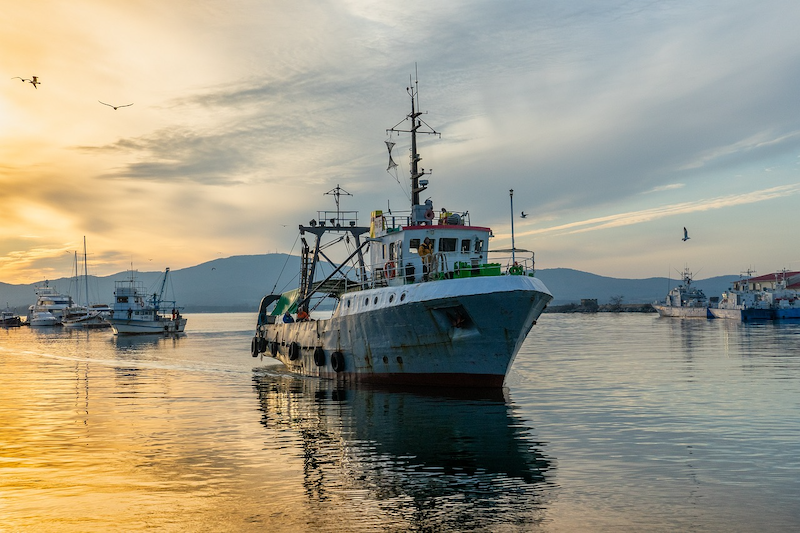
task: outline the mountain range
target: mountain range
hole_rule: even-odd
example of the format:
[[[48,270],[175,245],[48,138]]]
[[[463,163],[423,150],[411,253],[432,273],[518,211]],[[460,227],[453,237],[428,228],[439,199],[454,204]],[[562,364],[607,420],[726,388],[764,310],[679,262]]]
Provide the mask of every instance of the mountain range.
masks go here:
[[[195,266],[171,271],[164,299],[174,300],[188,312],[216,312],[255,311],[262,297],[274,289],[280,292],[297,287],[300,257],[281,254],[235,256],[217,259]],[[553,306],[578,302],[582,299],[597,299],[599,304],[607,303],[613,298],[620,298],[623,303],[650,303],[664,298],[669,289],[677,285],[680,280],[657,277],[642,279],[627,279],[607,277],[567,268],[539,269],[536,274],[554,294]],[[22,315],[35,300],[34,288],[41,283],[15,285],[0,282],[0,307],[7,304]],[[129,279],[131,273],[126,271],[103,277],[89,276],[89,303],[112,303],[115,282]],[[739,275],[728,275],[694,281],[694,285],[701,289],[709,296],[718,296],[729,288]],[[75,278],[66,277],[47,281],[52,286],[64,293],[71,294],[76,301],[83,303],[85,291],[82,278],[79,286]],[[159,292],[164,272],[136,272],[136,278],[144,283],[150,294]]]

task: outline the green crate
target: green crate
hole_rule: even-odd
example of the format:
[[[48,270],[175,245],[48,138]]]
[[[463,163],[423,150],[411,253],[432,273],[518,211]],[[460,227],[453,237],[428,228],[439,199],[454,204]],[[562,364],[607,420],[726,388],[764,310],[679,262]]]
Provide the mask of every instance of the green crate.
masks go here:
[[[479,265],[480,276],[497,276],[501,275],[501,265],[498,263],[490,263],[488,264],[483,264]]]
[[[454,278],[468,278],[472,275],[471,271],[471,267],[470,263],[464,262],[456,262],[454,270]]]

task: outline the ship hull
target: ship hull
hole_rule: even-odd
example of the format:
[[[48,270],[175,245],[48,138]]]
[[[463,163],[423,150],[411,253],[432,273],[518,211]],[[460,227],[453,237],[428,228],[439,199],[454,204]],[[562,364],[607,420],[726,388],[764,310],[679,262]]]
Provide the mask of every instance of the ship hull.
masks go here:
[[[800,308],[793,307],[791,308],[776,308],[774,312],[774,318],[777,320],[795,320],[800,319]]]
[[[726,309],[710,308],[710,312],[714,318],[736,320],[744,322],[763,320],[771,320],[773,317],[773,311],[769,309],[747,308],[749,309]]]
[[[709,308],[703,307],[687,307],[677,306],[657,305],[653,305],[661,317],[686,318],[713,318],[713,316],[710,312]]]
[[[266,324],[258,327],[265,340],[266,354],[279,359],[292,371],[300,374],[347,381],[451,387],[500,387],[524,340],[552,296],[542,282],[534,278],[519,276],[500,276],[473,280],[450,280],[361,291],[345,295],[337,310],[330,319],[303,322]]]
[[[107,320],[111,325],[114,334],[119,335],[163,334],[178,333],[184,332],[187,320],[183,318],[173,320],[169,319],[152,321],[148,320],[132,320],[111,318]]]

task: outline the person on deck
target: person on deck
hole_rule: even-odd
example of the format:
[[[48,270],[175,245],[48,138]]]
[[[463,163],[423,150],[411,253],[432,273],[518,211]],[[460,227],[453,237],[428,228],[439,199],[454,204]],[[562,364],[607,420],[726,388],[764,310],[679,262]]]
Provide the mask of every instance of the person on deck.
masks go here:
[[[428,237],[426,237],[423,243],[420,244],[418,250],[419,255],[422,260],[423,276],[423,281],[428,281],[428,274],[432,260],[433,248],[431,239]]]

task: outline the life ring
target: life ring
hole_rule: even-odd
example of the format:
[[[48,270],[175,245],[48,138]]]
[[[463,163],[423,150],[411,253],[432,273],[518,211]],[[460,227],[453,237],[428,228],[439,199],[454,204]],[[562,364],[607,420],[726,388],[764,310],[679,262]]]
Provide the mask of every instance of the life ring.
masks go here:
[[[251,353],[252,357],[257,357],[258,355],[258,338],[254,336],[251,342]]]
[[[523,270],[522,266],[518,265],[514,265],[509,268],[509,273],[512,275],[522,275],[523,271]]]
[[[343,371],[345,368],[345,360],[342,352],[336,351],[331,354],[331,364],[334,371],[338,373]]]
[[[321,347],[317,347],[314,352],[313,356],[315,364],[320,367],[325,365],[326,361],[324,349]]]
[[[427,210],[425,214],[425,216],[426,220],[431,221],[433,220],[435,216],[433,210]]]
[[[387,278],[392,279],[396,276],[396,266],[394,262],[390,261],[385,264],[384,269],[385,274]]]
[[[289,360],[293,361],[297,360],[300,356],[300,350],[301,352],[300,345],[296,342],[292,342],[289,347],[288,354]]]

